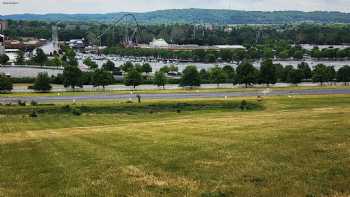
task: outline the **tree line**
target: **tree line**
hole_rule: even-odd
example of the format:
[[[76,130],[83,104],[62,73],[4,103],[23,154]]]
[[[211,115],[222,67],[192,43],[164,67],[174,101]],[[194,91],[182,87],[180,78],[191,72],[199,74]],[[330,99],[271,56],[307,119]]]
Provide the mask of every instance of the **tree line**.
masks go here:
[[[236,69],[228,65],[222,67],[216,66],[207,70],[204,69],[198,70],[196,66],[189,65],[183,70],[177,83],[183,87],[194,87],[199,86],[204,83],[213,83],[219,85],[223,83],[241,84],[246,87],[250,87],[256,84],[264,84],[268,86],[280,82],[292,83],[296,85],[304,81],[311,81],[320,83],[322,85],[326,83],[342,82],[347,86],[350,81],[350,66],[343,66],[337,71],[331,66],[327,66],[323,64],[318,64],[312,70],[308,64],[304,62],[300,64],[295,69],[292,65],[283,67],[281,64],[274,64],[271,59],[266,59],[261,64],[259,69],[253,66],[252,62],[246,61],[242,62]],[[88,83],[96,87],[100,86],[104,88],[105,86],[113,84],[115,81],[113,77],[113,70],[116,68],[113,62],[106,62],[102,68],[96,68],[92,71],[88,72],[82,72],[76,64],[70,64],[65,66],[63,73],[55,78],[55,83],[60,83],[67,87],[76,88],[87,84],[88,77]],[[124,73],[124,85],[133,87],[134,89],[138,86],[147,82],[147,81],[164,88],[169,82],[169,73],[178,69],[174,66],[164,67],[157,72],[152,76],[148,74],[152,71],[147,64],[143,65],[134,64],[128,62],[118,68]],[[53,86],[49,85],[54,81],[45,73],[39,73],[32,86],[28,87],[39,92],[49,92]],[[13,83],[10,77],[1,74],[0,79],[0,92],[12,91]]]
[[[250,46],[258,44],[262,44],[277,40],[280,41],[285,41],[291,44],[301,44],[305,43],[312,44],[328,44],[332,45],[339,44],[350,43],[350,24],[328,24],[306,23],[300,24],[258,25],[239,25],[235,26],[217,25],[171,24],[141,24],[137,33],[137,39],[139,43],[147,43],[151,42],[153,38],[164,38],[168,43],[185,44],[214,45],[233,44],[237,44]],[[107,29],[112,29],[110,24],[87,22],[63,22],[59,24],[59,39],[62,41],[69,41],[70,39],[85,38],[92,43],[97,43],[97,36]],[[54,22],[9,20],[9,27],[4,33],[9,37],[15,39],[21,39],[21,37],[32,37],[50,39],[52,34],[51,26],[56,24]],[[119,25],[114,27],[114,31],[108,31],[101,39],[102,44],[106,46],[115,46],[123,41],[126,25]]]

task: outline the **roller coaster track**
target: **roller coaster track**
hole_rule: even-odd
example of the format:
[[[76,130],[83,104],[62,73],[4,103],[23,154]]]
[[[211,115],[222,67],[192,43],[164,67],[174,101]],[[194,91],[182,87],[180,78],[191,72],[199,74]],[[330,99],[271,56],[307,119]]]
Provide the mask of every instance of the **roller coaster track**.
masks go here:
[[[99,40],[101,46],[101,39],[105,34],[111,30],[117,25],[123,21],[123,20],[128,18],[129,17],[135,22],[136,26],[136,27],[133,31],[130,37],[129,36],[127,32],[122,43],[125,47],[135,44],[137,44],[136,34],[140,28],[139,24],[135,16],[136,15],[130,14],[126,14],[121,17],[115,17],[111,20],[113,25],[109,27],[99,35],[97,36],[97,40]],[[135,40],[135,43],[131,43],[134,42]]]

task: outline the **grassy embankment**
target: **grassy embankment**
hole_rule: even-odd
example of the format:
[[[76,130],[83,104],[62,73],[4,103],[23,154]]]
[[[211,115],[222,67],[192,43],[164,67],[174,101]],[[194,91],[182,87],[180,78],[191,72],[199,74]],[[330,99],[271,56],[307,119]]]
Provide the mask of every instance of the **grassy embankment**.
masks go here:
[[[157,101],[148,101],[143,104],[131,104],[111,102],[96,102],[80,103],[68,109],[61,104],[23,107],[17,106],[0,106],[0,192],[0,196],[185,196],[350,196],[350,120],[350,95],[339,95],[337,96],[320,96],[270,97],[259,103],[253,98],[246,98],[250,104],[250,111],[240,111],[239,106],[242,98],[235,98],[227,101],[216,99]],[[34,107],[38,114],[37,118],[27,117]],[[77,109],[83,112],[80,116],[74,115],[70,112]]]
[[[231,88],[198,88],[190,89],[186,88],[176,89],[168,89],[164,90],[160,88],[159,90],[135,90],[133,91],[131,87],[130,90],[103,90],[102,88],[98,88],[94,91],[84,90],[77,89],[76,91],[56,92],[41,93],[35,92],[19,92],[4,94],[0,94],[0,97],[26,97],[49,96],[72,96],[95,95],[102,95],[125,94],[129,94],[132,92],[136,94],[159,94],[182,93],[207,93],[218,92],[222,93],[239,92],[249,92],[263,91],[267,89],[267,87],[241,88],[241,87],[234,86]],[[268,89],[273,90],[299,90],[320,89],[349,89],[350,86],[344,86],[340,85],[336,86],[329,86],[325,85],[326,86],[301,86],[279,87],[269,87]]]

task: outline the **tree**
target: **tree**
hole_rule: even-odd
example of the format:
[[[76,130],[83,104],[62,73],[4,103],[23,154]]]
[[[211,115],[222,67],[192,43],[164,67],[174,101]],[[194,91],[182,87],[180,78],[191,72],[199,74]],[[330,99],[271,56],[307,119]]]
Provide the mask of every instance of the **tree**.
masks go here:
[[[309,63],[303,62],[298,65],[298,69],[302,71],[303,75],[303,79],[311,79],[312,77],[312,72],[308,64]]]
[[[165,73],[169,73],[170,72],[170,68],[167,66],[163,66],[162,69],[161,67],[159,71]]]
[[[191,87],[191,88],[195,86],[200,86],[201,84],[201,80],[200,75],[196,67],[191,65],[192,66],[187,66],[183,72],[181,79],[180,86],[184,87],[187,86]]]
[[[312,73],[312,78],[313,82],[319,82],[321,85],[322,86],[325,81],[326,83],[329,78],[328,70],[326,66],[323,64],[317,64],[315,68]]]
[[[235,70],[232,66],[228,65],[224,66],[222,70],[223,70],[223,72],[228,76],[226,77],[230,80],[229,81],[233,83],[235,80],[235,74],[236,76]]]
[[[120,66],[121,70],[124,72],[128,72],[133,69],[134,69],[134,66],[132,62],[129,61],[124,64]]]
[[[334,68],[334,66],[327,66],[327,81],[329,82],[333,82],[335,80],[336,76],[336,72]]]
[[[109,60],[107,62],[103,64],[102,68],[105,70],[110,71],[114,71],[115,67],[115,66],[114,62],[113,62]]]
[[[55,66],[57,68],[61,66],[62,66],[62,62],[58,55],[56,55],[52,61],[53,66]]]
[[[158,86],[158,87],[162,86],[164,90],[165,88],[165,86],[167,82],[167,78],[165,74],[165,73],[159,71],[155,73],[154,80],[154,84]]]
[[[277,81],[284,81],[282,80],[283,78],[284,72],[284,68],[282,64],[274,64],[275,68],[275,70]]]
[[[178,67],[174,65],[170,65],[169,68],[169,72],[178,72]]]
[[[141,73],[136,70],[137,69],[133,69],[128,71],[126,76],[124,80],[124,84],[127,86],[133,86],[134,90],[136,87],[137,86],[142,84],[142,77]]]
[[[36,54],[33,58],[32,61],[33,59],[34,63],[36,63],[42,66],[47,62],[48,58],[47,56],[41,48],[37,48],[36,50]]]
[[[214,82],[219,88],[220,83],[224,83],[225,82],[227,78],[227,74],[225,73],[224,72],[219,66],[215,66],[215,67],[210,69],[209,74],[211,82]]]
[[[271,59],[266,59],[268,60],[264,60],[261,64],[260,71],[260,78],[261,82],[267,84],[268,87],[270,83],[271,84],[275,84],[277,81],[276,68]]]
[[[337,75],[336,77],[338,82],[344,82],[345,87],[350,81],[350,66],[346,66],[348,65],[342,67],[338,70]]]
[[[82,87],[82,71],[77,67],[79,66],[69,65],[67,66],[65,66],[63,73],[63,83],[65,87],[72,87],[74,90],[75,88],[76,87]]]
[[[296,50],[294,54],[293,53],[293,58],[299,60],[303,59],[304,55],[304,51],[302,50]]]
[[[17,55],[15,63],[18,65],[23,65],[25,63],[24,52],[21,50],[20,50]]]
[[[201,69],[199,73],[200,73],[201,82],[202,81],[205,83],[208,81],[209,84],[209,74],[205,69]]]
[[[141,64],[137,63],[134,65],[134,69],[140,73],[143,73],[143,69]]]
[[[0,64],[5,64],[9,61],[9,57],[5,54],[1,55],[0,56]]]
[[[88,59],[85,59],[83,63],[89,67],[89,69],[94,70],[98,68],[98,67],[97,63],[91,60],[91,58],[86,58]]]
[[[142,70],[144,73],[148,73],[147,74],[152,72],[152,68],[150,64],[148,63],[146,63],[142,65]]]
[[[10,77],[6,76],[7,75],[0,74],[0,92],[8,92],[12,90],[13,88],[13,83]]]
[[[112,84],[114,79],[112,73],[103,69],[96,69],[93,74],[92,78],[92,82],[94,86],[94,87],[103,86],[101,87],[105,88],[105,86]]]
[[[249,85],[256,83],[258,75],[258,71],[251,63],[247,62],[243,62],[238,66],[236,70],[237,74],[237,82],[241,84],[245,84],[246,89]]]
[[[288,65],[284,67],[281,74],[281,81],[284,82],[288,82],[288,77],[289,73],[295,68],[291,65]]]
[[[210,63],[212,63],[216,62],[217,58],[215,55],[216,54],[208,53],[206,56],[206,61]]]
[[[304,76],[302,71],[299,69],[294,69],[294,68],[290,70],[289,71],[287,75],[287,82],[290,83],[297,85],[297,84],[301,83]]]
[[[39,73],[32,87],[32,89],[36,90],[37,91],[43,92],[47,92],[51,90],[52,88],[52,86],[50,84],[50,78],[47,73]]]

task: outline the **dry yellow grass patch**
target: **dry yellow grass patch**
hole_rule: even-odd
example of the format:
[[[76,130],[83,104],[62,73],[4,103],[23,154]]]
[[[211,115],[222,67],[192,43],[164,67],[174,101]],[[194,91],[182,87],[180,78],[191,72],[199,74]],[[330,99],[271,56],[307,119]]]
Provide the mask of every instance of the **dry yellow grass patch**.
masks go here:
[[[157,175],[148,173],[135,166],[128,166],[122,169],[122,173],[128,177],[129,177],[130,181],[142,186],[147,186],[168,187],[186,189],[192,191],[198,190],[198,189],[200,185],[198,181],[192,180],[184,177],[178,176],[174,177],[164,172],[158,172]]]

